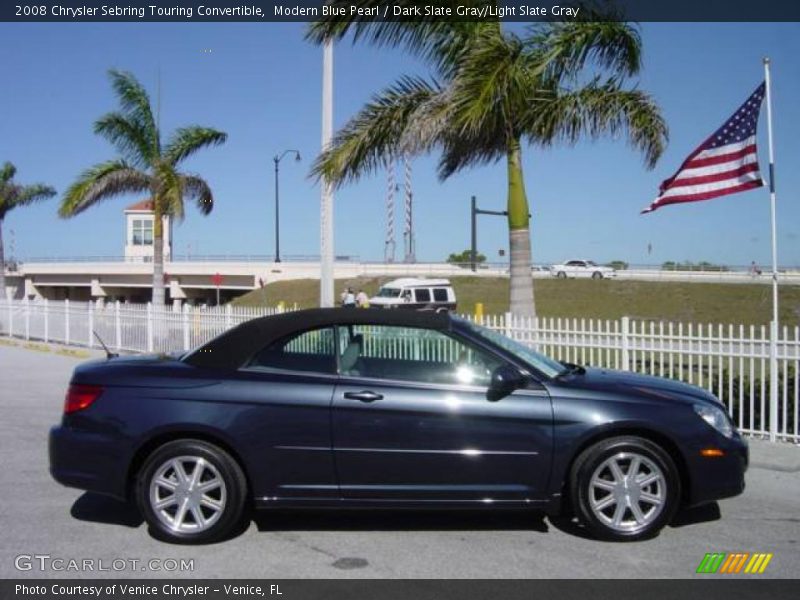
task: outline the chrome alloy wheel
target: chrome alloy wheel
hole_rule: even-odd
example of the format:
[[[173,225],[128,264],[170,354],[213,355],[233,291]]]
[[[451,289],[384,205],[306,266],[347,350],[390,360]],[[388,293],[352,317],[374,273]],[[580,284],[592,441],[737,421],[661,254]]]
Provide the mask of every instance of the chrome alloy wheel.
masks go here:
[[[595,517],[614,531],[625,533],[636,533],[648,527],[662,512],[666,503],[667,493],[667,483],[663,472],[652,460],[638,453],[628,451],[618,453],[608,458],[596,468],[589,483],[589,505]]]
[[[152,511],[161,522],[173,531],[181,533],[197,533],[207,530],[218,520],[225,510],[226,502],[226,485],[217,468],[207,460],[198,456],[181,456],[168,459],[156,470],[150,482],[149,491],[149,500]]]

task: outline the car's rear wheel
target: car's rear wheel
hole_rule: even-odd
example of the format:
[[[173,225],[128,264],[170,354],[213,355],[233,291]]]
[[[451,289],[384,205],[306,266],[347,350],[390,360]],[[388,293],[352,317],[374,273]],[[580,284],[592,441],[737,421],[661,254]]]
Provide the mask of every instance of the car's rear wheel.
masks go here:
[[[197,440],[177,440],[163,445],[148,457],[139,473],[137,484],[137,499],[141,512],[156,536],[167,541],[186,543],[210,543],[227,537],[237,528],[243,516],[247,491],[246,479],[240,466],[227,452],[212,444]]]
[[[601,272],[597,271],[596,271],[594,273],[593,271],[592,278],[595,279],[601,279],[603,278],[603,274]]]
[[[566,273],[562,271],[560,271],[557,273],[557,277],[563,279],[567,277]]]
[[[653,536],[670,521],[678,505],[680,494],[680,478],[673,460],[660,446],[646,439],[632,436],[626,436],[604,440],[588,448],[576,460],[571,473],[571,496],[578,519],[596,536],[603,539],[622,541],[631,541]]]

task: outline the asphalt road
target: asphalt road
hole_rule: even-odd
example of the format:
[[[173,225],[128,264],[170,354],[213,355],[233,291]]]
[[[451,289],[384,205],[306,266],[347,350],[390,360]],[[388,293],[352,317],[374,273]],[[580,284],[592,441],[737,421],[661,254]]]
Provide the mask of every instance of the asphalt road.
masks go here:
[[[554,522],[536,513],[265,512],[239,536],[218,545],[199,547],[169,545],[153,539],[133,507],[57,485],[48,474],[47,431],[59,420],[65,387],[76,358],[0,344],[0,437],[2,444],[0,535],[0,578],[81,577],[113,577],[404,578],[634,578],[693,577],[706,552],[770,552],[775,554],[763,577],[796,577],[800,568],[800,447],[754,441],[746,494],[688,515],[653,540],[624,544],[604,543],[587,539],[572,523]],[[177,574],[145,569],[153,558],[169,569],[175,566],[168,559],[193,560],[193,570]],[[94,560],[94,565],[122,571],[71,571],[70,560]],[[50,559],[16,559],[22,555],[47,555]],[[39,565],[52,559],[65,559],[63,563]],[[31,570],[18,571],[15,564],[32,566]]]

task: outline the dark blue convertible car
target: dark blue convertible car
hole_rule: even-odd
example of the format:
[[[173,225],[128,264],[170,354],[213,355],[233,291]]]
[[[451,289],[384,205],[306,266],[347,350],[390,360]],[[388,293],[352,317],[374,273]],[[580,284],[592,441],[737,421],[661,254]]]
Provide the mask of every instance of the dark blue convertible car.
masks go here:
[[[62,484],[122,498],[135,498],[152,531],[164,540],[205,543],[225,538],[237,529],[248,507],[476,508],[528,508],[573,515],[598,538],[627,541],[653,535],[669,522],[677,509],[742,493],[749,451],[718,399],[700,388],[665,379],[558,363],[500,334],[450,315],[347,309],[316,309],[257,319],[244,323],[186,355],[122,357],[83,364],[76,369],[68,390],[62,423],[50,432],[51,475]]]

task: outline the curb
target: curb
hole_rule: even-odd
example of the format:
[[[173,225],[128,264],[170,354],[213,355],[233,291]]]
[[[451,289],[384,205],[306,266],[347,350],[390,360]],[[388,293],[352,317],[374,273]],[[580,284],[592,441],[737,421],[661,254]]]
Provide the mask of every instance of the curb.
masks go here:
[[[92,354],[89,351],[57,346],[52,346],[44,343],[19,341],[12,338],[2,337],[0,340],[0,346],[15,347],[43,353],[48,353],[80,359],[92,358]]]

